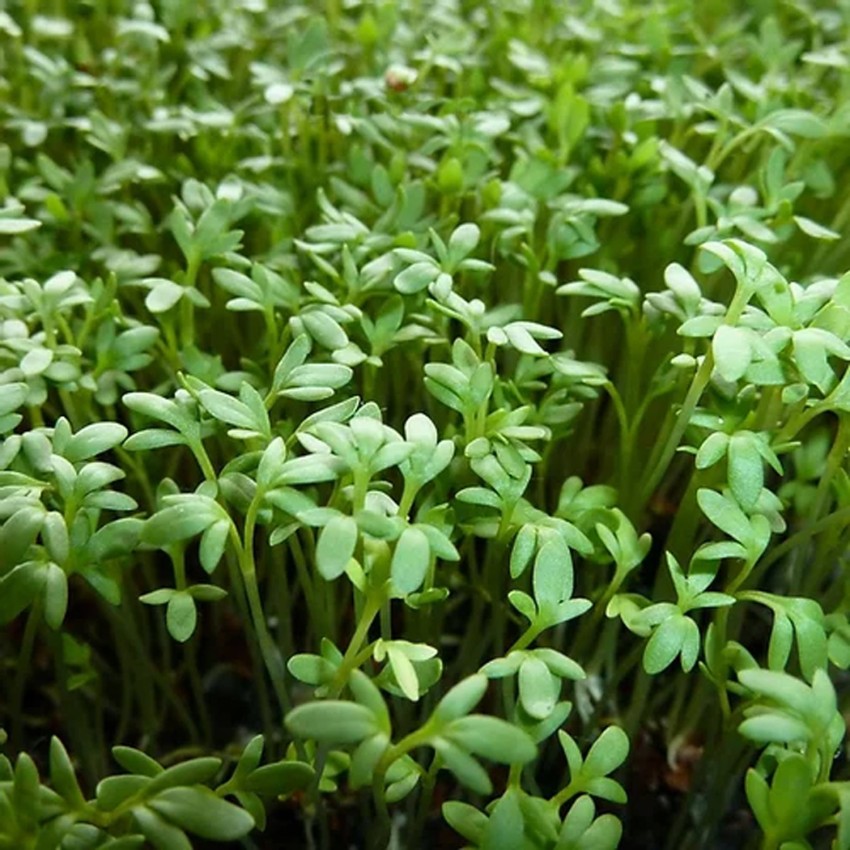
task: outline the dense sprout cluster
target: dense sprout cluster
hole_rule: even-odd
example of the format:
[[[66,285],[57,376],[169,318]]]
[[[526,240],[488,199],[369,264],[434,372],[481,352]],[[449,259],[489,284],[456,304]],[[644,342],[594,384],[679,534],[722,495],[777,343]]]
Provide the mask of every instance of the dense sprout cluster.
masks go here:
[[[760,831],[763,849],[850,848],[850,795],[843,774],[850,601],[846,553],[850,512],[850,196],[841,188],[850,168],[850,5],[816,0],[605,2],[412,0],[75,2],[9,2],[0,13],[0,718],[0,850],[191,850],[193,839],[237,842],[256,829],[309,846],[465,846],[490,850],[740,846]]]

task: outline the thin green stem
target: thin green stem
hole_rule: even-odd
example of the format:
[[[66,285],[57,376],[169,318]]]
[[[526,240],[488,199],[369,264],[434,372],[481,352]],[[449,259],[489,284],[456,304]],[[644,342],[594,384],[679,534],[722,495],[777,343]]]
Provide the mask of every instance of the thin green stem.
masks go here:
[[[660,483],[673,457],[690,422],[691,417],[702,395],[710,380],[714,365],[713,356],[710,349],[706,354],[700,367],[693,380],[671,432],[664,443],[659,457],[647,479],[644,487],[641,492],[641,503],[646,504]]]
[[[774,547],[759,561],[757,570],[752,573],[753,578],[760,577],[767,569],[810,539],[829,529],[845,527],[850,520],[850,506],[840,509],[801,529],[781,543]]]
[[[431,808],[437,775],[442,765],[442,760],[436,751],[433,755],[428,771],[423,776],[421,783],[422,788],[420,794],[415,817],[408,838],[409,846],[423,846],[424,830]]]
[[[197,343],[195,331],[195,308],[193,302],[185,295],[180,300],[181,316],[180,339],[184,348]],[[189,259],[184,279],[184,287],[189,288],[194,287],[201,262],[201,257],[194,252]]]
[[[373,622],[381,610],[385,600],[384,593],[374,591],[366,596],[365,602],[356,627],[342,660],[337,670],[333,681],[329,689],[329,695],[333,698],[339,695],[347,684],[350,675],[357,666],[360,659],[360,651],[367,639],[369,630]]]
[[[309,569],[307,560],[297,531],[289,539],[289,548],[295,565],[299,583],[304,594],[310,615],[310,620],[319,634],[316,637],[329,636],[329,630],[327,620],[327,610],[320,604],[315,583]]]
[[[269,631],[257,581],[254,548],[255,526],[263,495],[259,488],[247,511],[242,542],[239,547],[241,575],[260,650],[281,710],[285,713],[291,709],[292,703],[286,687],[286,668],[278,648]],[[232,529],[238,544],[238,537]]]
[[[9,705],[11,720],[11,741],[14,749],[19,750],[23,748],[23,723],[24,719],[23,702],[27,680],[31,671],[33,652],[36,638],[42,619],[42,600],[38,596],[32,603],[29,610],[20,646]]]
[[[152,681],[160,686],[168,703],[172,706],[185,727],[191,740],[196,741],[200,739],[199,732],[192,716],[187,709],[183,700],[177,695],[171,682],[154,663],[150,653],[136,630],[129,625],[128,621],[134,622],[132,618],[128,618],[126,610],[120,612],[105,602],[102,607],[116,631],[124,636],[137,657],[135,662],[128,661],[132,666],[135,680],[139,686],[139,700],[143,708],[142,713],[146,717],[145,732],[152,740],[158,732],[159,724],[154,717],[153,688],[148,684]]]

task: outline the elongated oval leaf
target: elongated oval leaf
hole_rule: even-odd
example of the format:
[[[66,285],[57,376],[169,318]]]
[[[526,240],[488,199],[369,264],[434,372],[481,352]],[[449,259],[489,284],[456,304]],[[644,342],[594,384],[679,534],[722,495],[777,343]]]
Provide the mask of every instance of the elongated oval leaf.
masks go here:
[[[243,786],[246,790],[263,795],[276,796],[290,794],[298,790],[305,790],[314,779],[315,771],[310,765],[296,761],[283,761],[261,767],[252,772],[244,781]]]
[[[425,578],[430,562],[431,555],[428,537],[419,529],[415,527],[408,527],[402,533],[396,545],[391,564],[391,574],[394,587],[399,593],[404,594],[412,593],[420,588]]]
[[[609,726],[602,733],[592,746],[585,759],[583,769],[587,775],[598,777],[606,776],[617,768],[626,760],[629,750],[629,739],[625,732],[618,726]]]
[[[539,720],[544,719],[549,716],[554,709],[560,693],[560,681],[554,677],[545,663],[541,660],[533,656],[525,659],[519,669],[518,681],[520,702],[527,713],[533,718]]]
[[[356,548],[358,537],[358,529],[356,521],[350,516],[336,516],[329,521],[322,530],[316,548],[316,563],[319,573],[329,581],[336,579],[344,572]]]
[[[27,562],[16,567],[0,581],[0,625],[9,622],[29,606],[44,586],[47,573],[43,565],[35,562]]]
[[[536,757],[537,751],[533,741],[524,731],[499,718],[482,715],[469,715],[456,720],[444,729],[443,735],[470,752],[503,764],[525,763]]]
[[[643,664],[646,671],[652,675],[659,673],[668,667],[680,653],[686,636],[687,624],[684,616],[674,614],[666,619],[655,629],[646,646],[643,658]]]
[[[492,793],[493,786],[487,772],[479,762],[460,745],[448,739],[440,737],[433,741],[433,745],[446,767],[455,775],[462,785],[477,793],[486,795]]]
[[[729,381],[736,381],[743,376],[750,364],[752,356],[751,346],[749,336],[745,330],[728,325],[721,325],[715,333],[712,342],[712,350],[717,370],[723,378]]]
[[[312,702],[293,709],[286,717],[286,726],[295,736],[320,742],[335,744],[356,743],[380,730],[374,714],[365,706],[355,703],[336,700],[329,700],[321,702]]]
[[[171,766],[155,776],[148,787],[148,791],[152,795],[163,789],[167,788],[198,784],[208,782],[219,770],[221,766],[221,758],[207,756],[196,758]]]
[[[560,534],[552,534],[538,550],[533,569],[533,582],[534,596],[539,608],[545,603],[554,606],[571,595],[573,586],[573,572],[571,556],[566,543]]]
[[[180,591],[173,594],[167,603],[166,622],[169,634],[177,641],[182,643],[188,640],[194,632],[197,622],[197,611],[194,598],[187,592]]]
[[[152,845],[158,850],[192,850],[192,846],[186,834],[179,828],[169,823],[153,810],[145,806],[139,806],[133,809],[133,815],[141,831]]]
[[[248,834],[254,828],[254,820],[246,811],[224,800],[207,788],[196,786],[194,787],[177,787],[164,790],[149,801],[148,806],[173,824],[200,837],[218,841],[234,841]]]
[[[703,488],[698,491],[697,496],[698,503],[703,512],[711,522],[731,537],[746,546],[752,541],[753,532],[747,517],[734,502],[715,491]]]
[[[205,500],[200,498],[163,508],[146,521],[142,531],[142,540],[149,545],[163,547],[193,537],[206,529],[220,517],[220,512]]]
[[[433,713],[433,718],[441,723],[448,723],[467,714],[481,701],[487,688],[488,681],[486,676],[481,673],[476,673],[453,686],[438,704]]]

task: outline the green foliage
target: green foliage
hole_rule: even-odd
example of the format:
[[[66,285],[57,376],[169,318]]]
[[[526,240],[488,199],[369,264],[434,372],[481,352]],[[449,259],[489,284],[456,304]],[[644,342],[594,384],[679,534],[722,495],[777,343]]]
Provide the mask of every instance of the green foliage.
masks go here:
[[[585,850],[630,846],[715,847],[745,795],[766,850],[850,846],[850,789],[843,758],[850,644],[847,560],[850,507],[850,204],[846,194],[850,15],[845,2],[569,3],[558,1],[277,3],[237,0],[36,4],[9,0],[0,17],[0,724],[0,850],[191,848],[196,841],[243,842],[282,804],[303,823],[305,845],[427,846],[436,809],[471,848]]]
[[[229,780],[213,790],[207,785],[221,773],[222,761],[217,758],[196,758],[166,768],[136,749],[121,746],[113,748],[113,757],[128,772],[109,776],[98,783],[93,799],[84,798],[73,764],[63,744],[55,737],[51,739],[49,757],[49,785],[42,784],[35,763],[24,753],[18,756],[14,766],[4,758],[0,786],[1,837],[5,847],[142,847],[147,840],[156,847],[173,848],[192,846],[186,833],[215,841],[233,841],[246,835],[256,826],[263,827],[266,818],[258,794],[286,794],[308,787],[314,778],[311,767],[298,761],[282,761],[259,767],[264,742],[260,735],[245,748]],[[241,806],[223,798],[232,794]]]

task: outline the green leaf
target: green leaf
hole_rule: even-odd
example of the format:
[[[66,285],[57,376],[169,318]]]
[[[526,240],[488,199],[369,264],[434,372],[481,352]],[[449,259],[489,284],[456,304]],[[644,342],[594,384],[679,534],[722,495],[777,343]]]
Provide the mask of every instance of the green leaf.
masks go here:
[[[687,624],[687,618],[681,615],[673,615],[664,620],[653,632],[645,648],[643,659],[643,664],[645,671],[651,675],[659,673],[668,667],[680,653],[686,636]]]
[[[68,605],[68,579],[66,573],[60,567],[53,563],[49,563],[45,568],[44,585],[44,613],[45,621],[49,627],[55,630],[60,628],[64,620]],[[2,592],[2,585],[0,585],[0,592]]]
[[[192,845],[184,832],[177,827],[170,824],[152,810],[144,806],[138,806],[131,811],[141,831],[157,850],[192,850]]]
[[[626,760],[629,750],[629,740],[627,735],[620,727],[610,726],[604,730],[591,747],[584,761],[583,771],[586,775],[596,777],[606,776],[615,770]]]
[[[194,633],[197,622],[197,611],[194,598],[187,591],[176,591],[167,602],[166,623],[169,634],[178,642],[186,642]]]
[[[749,511],[753,509],[760,495],[764,482],[764,473],[762,460],[755,445],[755,438],[748,432],[735,433],[729,438],[728,449],[728,475],[730,488],[737,501],[745,510]]]
[[[775,110],[768,114],[761,122],[761,126],[771,128],[809,139],[817,139],[828,135],[829,129],[827,124],[818,116],[806,110],[793,108]]]
[[[466,678],[450,689],[437,705],[432,715],[433,719],[442,724],[446,724],[468,714],[482,699],[487,688],[488,678],[480,672]]]
[[[147,789],[151,781],[149,777],[143,776],[133,776],[120,775],[107,777],[99,782],[95,790],[98,808],[103,811],[109,812],[113,811],[125,801]]]
[[[390,743],[389,736],[382,732],[362,741],[353,752],[349,772],[349,778],[353,788],[361,788],[372,782],[374,770],[379,760],[386,750]]]
[[[807,235],[813,238],[830,241],[840,239],[841,234],[810,219],[803,216],[795,215],[793,218],[798,227]]]
[[[704,441],[697,453],[695,463],[697,469],[705,469],[710,467],[716,463],[726,454],[729,443],[729,439],[728,435],[722,432],[714,432]]]
[[[218,841],[234,841],[248,834],[254,828],[254,819],[242,809],[222,799],[210,790],[202,787],[175,787],[163,791],[148,801],[148,806],[173,824],[200,837]]]
[[[482,842],[488,819],[485,814],[469,804],[456,801],[450,801],[442,804],[442,814],[448,824],[465,839],[477,846]]]
[[[167,279],[152,279],[156,280],[145,299],[145,305],[151,313],[160,314],[167,312],[177,304],[187,291],[182,286]]]
[[[569,548],[561,535],[554,533],[540,547],[534,562],[533,581],[534,596],[539,608],[547,603],[554,606],[571,595],[573,584],[573,571]]]
[[[148,605],[162,605],[167,603],[178,591],[172,588],[161,588],[139,596],[139,601]]]
[[[773,777],[772,784],[769,795],[769,803],[771,810],[777,814],[783,820],[793,821],[795,812],[807,799],[813,783],[810,766],[803,755],[796,753],[789,753],[779,764]]]
[[[553,674],[559,677],[577,681],[585,678],[585,672],[579,664],[567,656],[551,648],[542,647],[532,651],[534,656],[544,661],[544,662]]]
[[[152,795],[163,789],[182,786],[206,783],[212,779],[221,767],[221,759],[214,757],[198,757],[172,766],[162,771],[155,776],[148,787],[148,792]]]
[[[220,587],[210,584],[196,584],[188,587],[185,592],[189,594],[194,599],[198,601],[209,602],[219,601],[227,596],[227,591]]]
[[[712,348],[716,369],[725,380],[732,382],[736,381],[742,377],[749,367],[752,357],[752,353],[749,335],[743,329],[727,325],[721,325],[714,334],[712,341]]]
[[[621,804],[626,802],[627,798],[624,789],[615,780],[605,777],[599,777],[585,780],[583,784],[586,792],[598,798]]]
[[[68,561],[70,553],[70,541],[67,527],[63,515],[55,511],[45,514],[41,532],[41,538],[48,555],[52,561],[58,564],[64,564]]]
[[[739,727],[739,733],[759,744],[778,743],[791,743],[809,740],[811,735],[808,727],[802,721],[788,715],[776,713],[765,713],[744,720]]]
[[[12,413],[22,406],[26,400],[30,388],[24,383],[9,383],[0,386],[0,417],[4,417]]]
[[[537,546],[537,528],[533,525],[527,524],[522,526],[515,537],[511,553],[510,564],[510,573],[512,578],[517,578],[524,572],[531,560]]]
[[[301,738],[312,739],[322,743],[341,744],[356,743],[380,731],[373,713],[366,707],[357,703],[335,700],[307,703],[292,710],[286,717],[285,723],[290,732]]]
[[[164,429],[145,429],[130,436],[124,444],[124,448],[129,451],[144,451],[178,445],[186,445],[186,439],[182,434]]]
[[[782,610],[775,610],[774,619],[768,649],[768,665],[771,670],[783,671],[789,658],[793,642],[793,634],[794,630],[790,619]]]
[[[331,581],[339,577],[345,570],[355,551],[359,533],[356,521],[351,516],[336,516],[327,523],[320,534],[316,549],[316,563],[318,571],[326,580]]]
[[[33,348],[24,355],[20,362],[20,369],[26,377],[31,378],[40,375],[46,371],[53,361],[55,355],[53,350],[44,348]]]
[[[366,674],[359,670],[353,670],[349,682],[349,686],[356,701],[370,710],[382,730],[389,733],[391,728],[391,724],[389,712],[380,689]],[[342,661],[342,657],[336,654],[335,647],[330,657],[337,666]],[[329,655],[323,647],[323,655]]]
[[[296,654],[287,661],[287,668],[292,675],[300,681],[310,685],[317,686],[330,681],[336,673],[337,667],[326,659],[314,654]]]
[[[545,663],[536,657],[532,656],[526,658],[522,663],[519,669],[518,681],[520,702],[525,711],[534,719],[544,719],[549,716],[554,709],[560,694],[561,685],[558,679],[554,677]]]
[[[312,340],[308,334],[302,333],[295,337],[278,363],[275,369],[272,386],[277,391],[284,386],[293,370],[305,362],[312,348]]]
[[[524,839],[524,821],[520,805],[519,795],[517,791],[509,788],[497,802],[491,813],[485,832],[481,850],[513,850],[525,846]]]
[[[27,608],[40,592],[45,583],[46,573],[44,566],[35,562],[27,562],[16,567],[0,580],[0,624],[6,623],[18,616],[23,610]]]
[[[525,732],[503,720],[485,715],[469,715],[453,721],[445,727],[442,734],[469,752],[503,764],[525,763],[536,757],[537,751],[533,741]]]
[[[235,769],[227,785],[239,785],[255,770],[259,767],[265,745],[265,743],[263,735],[255,735],[245,746],[239,758]]]
[[[749,768],[746,775],[745,785],[747,800],[763,833],[768,830],[773,820],[769,805],[769,787],[765,779],[754,768]]]
[[[117,423],[107,422],[101,422],[86,426],[81,429],[69,439],[62,453],[64,457],[73,463],[77,463],[95,456],[113,448],[125,440],[129,431],[123,426]]]
[[[41,504],[37,507],[27,505],[16,511],[6,521],[0,530],[0,577],[23,561],[29,548],[34,544],[42,528],[45,518],[45,512]],[[3,607],[3,601],[0,601],[0,611]]]
[[[340,364],[320,363],[314,363],[295,367],[289,374],[283,387],[278,393],[283,396],[308,400],[313,400],[330,397],[334,390],[344,386],[350,381],[353,375],[353,370],[348,366]]]
[[[621,823],[617,817],[611,814],[602,814],[584,833],[576,846],[576,850],[614,850],[619,844],[622,836],[623,828]]]
[[[673,262],[666,267],[664,273],[664,279],[670,289],[678,297],[681,302],[691,308],[699,307],[702,295],[699,285],[687,269],[678,263]]]
[[[118,745],[112,748],[111,752],[117,763],[129,772],[152,778],[163,772],[163,768],[153,759],[140,750],[131,747]]]
[[[320,310],[312,310],[301,313],[300,318],[311,337],[322,346],[332,351],[338,350],[346,347],[349,341],[347,335],[340,324],[328,314]]]
[[[441,269],[433,262],[418,262],[408,267],[398,274],[394,281],[395,288],[403,294],[410,295],[417,293],[427,288],[429,284],[435,280]]]
[[[432,744],[446,766],[464,786],[477,793],[485,795],[492,793],[492,783],[483,766],[460,745],[441,737],[433,740]]]
[[[752,541],[753,533],[749,521],[745,515],[736,504],[716,491],[702,488],[697,491],[697,500],[700,507],[708,519],[721,530],[737,541],[746,546]]]
[[[804,379],[818,388],[824,394],[828,392],[835,380],[835,376],[828,360],[829,355],[834,355],[846,360],[850,358],[850,350],[836,337],[829,332],[819,328],[805,328],[794,333],[793,338],[794,358]]]
[[[177,430],[183,432],[189,420],[185,411],[178,406],[175,402],[151,393],[135,392],[126,394],[122,397],[122,401],[128,408],[145,416],[167,423]]]
[[[212,523],[221,518],[221,508],[212,500],[197,496],[191,496],[187,500],[161,509],[145,522],[141,536],[142,541],[150,545],[161,548],[195,536],[209,527]]]
[[[404,695],[412,701],[417,701],[420,695],[418,677],[411,661],[404,652],[394,645],[388,645],[387,652],[389,663],[398,685]]]
[[[66,749],[56,736],[51,738],[49,754],[51,783],[55,791],[59,793],[72,809],[82,809],[85,805],[85,801],[77,779],[76,774]]]
[[[391,564],[391,573],[394,589],[401,594],[408,594],[416,591],[421,587],[426,575],[430,564],[431,554],[428,537],[420,529],[410,526],[403,531],[396,544]]]
[[[283,761],[257,768],[243,782],[244,789],[251,792],[268,796],[279,796],[286,795],[308,788],[315,778],[315,771],[310,765],[296,761]]]
[[[525,617],[531,623],[535,622],[537,618],[537,608],[530,596],[522,591],[517,590],[513,590],[508,593],[508,599],[511,605]]]
[[[581,795],[572,805],[563,821],[556,850],[566,850],[566,848],[573,848],[579,839],[593,823],[595,815],[595,804],[589,796]]]
[[[816,601],[806,598],[791,598],[786,604],[786,609],[793,623],[796,634],[798,654],[802,672],[806,679],[812,680],[818,670],[827,669],[828,645],[822,609]]]
[[[199,547],[199,560],[204,570],[209,574],[215,570],[223,555],[232,526],[230,520],[222,519],[214,522],[203,531]]]
[[[450,236],[448,243],[448,257],[450,265],[455,265],[474,251],[480,239],[480,229],[475,223],[464,223],[457,227]]]
[[[250,407],[243,402],[217,390],[211,389],[205,389],[200,391],[198,396],[201,403],[211,415],[220,421],[242,429],[262,431]]]
[[[308,455],[301,457],[293,458],[285,462],[281,470],[280,476],[277,482],[279,486],[311,484],[335,480],[345,467],[344,463],[335,457],[322,455]],[[270,491],[268,495],[270,498],[275,491]]]
[[[744,686],[755,693],[773,700],[782,705],[803,716],[809,715],[813,707],[813,696],[811,688],[799,679],[785,673],[758,669],[740,670],[738,674],[739,679]]]
[[[13,218],[4,216],[0,216],[0,235],[17,235],[34,230],[42,226],[41,222],[35,219],[20,217]]]

